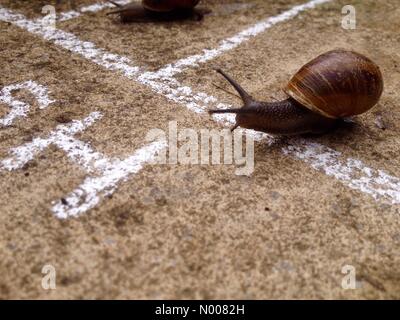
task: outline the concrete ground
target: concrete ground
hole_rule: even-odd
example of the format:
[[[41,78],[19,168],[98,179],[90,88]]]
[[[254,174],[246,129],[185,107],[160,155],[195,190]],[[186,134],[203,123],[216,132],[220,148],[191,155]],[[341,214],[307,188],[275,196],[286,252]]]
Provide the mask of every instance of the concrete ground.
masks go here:
[[[142,74],[158,70],[168,64],[221,46],[221,42],[269,17],[279,16],[308,0],[283,0],[279,1],[243,0],[205,1],[201,4],[214,11],[201,22],[192,21],[122,25],[116,17],[106,17],[107,8],[83,14],[55,24],[61,32],[52,37],[26,23],[42,17],[41,9],[49,1],[22,1],[0,0],[0,86],[3,98],[0,102],[0,119],[25,104],[31,108],[27,113],[0,127],[0,298],[67,299],[304,299],[400,299],[400,193],[399,82],[400,7],[398,0],[341,0],[323,1],[275,24],[208,60],[184,67],[172,78],[157,78],[158,84],[186,87],[177,93],[142,80]],[[283,99],[282,87],[296,70],[315,56],[335,48],[346,48],[365,54],[380,65],[386,87],[380,101],[370,112],[355,118],[356,124],[322,136],[264,139],[255,142],[255,171],[249,176],[235,176],[236,165],[161,165],[144,162],[104,190],[96,189],[90,180],[110,172],[95,164],[100,153],[108,159],[126,159],[146,145],[145,136],[153,128],[168,130],[169,121],[176,120],[179,128],[222,129],[204,110],[219,103],[238,105],[240,101],[214,85],[232,90],[212,68],[220,67],[232,75],[255,97],[262,100]],[[70,137],[81,142],[68,149],[68,136],[62,145],[53,142],[38,152],[32,149],[16,156],[15,147],[38,145],[38,138],[47,138],[56,128],[67,127],[89,116],[93,112],[99,112],[103,117]],[[95,44],[98,55],[113,53],[123,58],[116,68],[76,49],[77,40]],[[46,89],[50,102],[45,108],[25,86],[11,91],[14,105],[6,97],[5,89],[30,80]],[[76,189],[83,192],[80,199],[92,204],[77,215],[62,218],[56,208],[73,209],[79,207],[69,196]],[[356,10],[356,30],[341,28],[342,6],[352,4]],[[44,290],[42,268],[46,265],[54,266],[56,273],[56,290]],[[344,289],[342,268],[347,265],[354,267],[356,285],[354,289]],[[83,0],[57,6],[58,12],[79,11],[96,0]],[[192,99],[196,92],[204,92],[216,100]],[[118,69],[123,63],[139,67],[134,70]],[[80,186],[86,183],[98,191],[93,194]],[[59,39],[67,34],[77,36],[68,42]],[[6,166],[7,159],[21,164],[11,168]]]

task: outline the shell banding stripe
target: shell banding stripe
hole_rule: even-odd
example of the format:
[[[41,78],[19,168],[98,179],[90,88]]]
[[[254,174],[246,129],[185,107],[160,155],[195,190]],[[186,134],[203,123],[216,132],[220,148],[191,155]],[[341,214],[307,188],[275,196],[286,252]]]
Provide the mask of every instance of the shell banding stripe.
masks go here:
[[[293,96],[302,104],[306,106],[313,111],[320,113],[325,116],[332,117],[327,110],[329,110],[327,101],[328,95],[320,93],[327,92],[332,92],[330,83],[327,79],[321,78],[320,74],[311,71],[306,68],[303,69],[304,72],[299,72],[293,77],[292,82],[296,84],[295,86],[291,86],[291,91],[293,92]]]
[[[331,51],[316,58],[304,66],[295,74],[286,87],[285,92],[306,107],[325,116],[334,118],[350,116],[362,113],[366,111],[376,104],[383,90],[383,83],[381,74],[378,67],[371,61],[367,58],[361,55],[350,51],[338,50]]]

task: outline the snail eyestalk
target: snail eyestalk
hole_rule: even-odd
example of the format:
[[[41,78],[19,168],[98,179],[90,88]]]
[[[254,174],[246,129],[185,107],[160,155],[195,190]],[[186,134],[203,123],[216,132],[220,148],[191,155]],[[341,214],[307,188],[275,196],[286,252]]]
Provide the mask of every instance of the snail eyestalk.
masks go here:
[[[223,71],[218,68],[214,70],[222,75],[235,89],[239,94],[241,99],[243,100],[244,105],[242,108],[222,109],[212,109],[208,111],[210,115],[211,114],[220,113],[218,114],[227,113],[244,114],[248,113],[252,113],[255,111],[250,107],[255,104],[255,102],[253,98],[232,78]],[[228,91],[227,90],[228,93],[233,95],[234,94]]]
[[[216,86],[216,88],[221,90],[235,97],[240,99],[241,98],[237,93],[231,92],[231,91],[224,88],[220,86],[215,83],[212,83],[215,88]]]
[[[216,68],[215,71],[221,74],[235,89],[238,92],[242,99],[245,104],[246,105],[251,104],[249,103],[253,102],[253,98],[234,80],[231,77],[221,70],[222,69]]]

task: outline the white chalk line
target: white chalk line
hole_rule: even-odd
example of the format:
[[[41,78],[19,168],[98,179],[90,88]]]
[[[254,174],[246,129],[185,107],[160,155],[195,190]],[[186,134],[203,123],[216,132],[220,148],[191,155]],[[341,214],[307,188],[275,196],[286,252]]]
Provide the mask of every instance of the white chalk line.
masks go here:
[[[383,199],[393,204],[400,204],[400,178],[388,174],[382,170],[375,169],[367,166],[360,160],[352,158],[342,159],[343,158],[341,153],[323,145],[301,139],[296,139],[292,144],[285,147],[281,150],[286,154],[295,157],[311,165],[311,167],[330,176],[335,178],[352,189],[357,190],[370,195],[376,200]]]
[[[209,49],[204,49],[202,54],[198,54],[183,58],[173,63],[169,64],[157,71],[153,72],[147,72],[141,75],[140,78],[151,79],[170,79],[175,75],[182,72],[189,67],[195,67],[202,63],[208,62],[224,53],[233,49],[270,28],[275,25],[293,18],[302,12],[315,7],[318,5],[333,1],[331,0],[313,0],[306,3],[295,6],[288,10],[283,12],[279,15],[267,18],[229,38],[222,40],[217,48]]]
[[[142,169],[145,164],[154,160],[159,152],[167,147],[167,142],[163,140],[157,140],[138,149],[130,156],[124,160],[116,160],[107,162],[106,168],[102,170],[102,175],[87,177],[81,185],[64,198],[54,203],[52,210],[57,217],[63,219],[71,217],[75,217],[97,206],[102,197],[112,194],[115,190],[120,182],[127,180],[129,176],[137,173]]]
[[[0,162],[0,169],[4,169],[10,171],[20,169],[25,166],[28,162],[33,160],[36,156],[51,144],[55,144],[61,149],[65,151],[71,159],[78,163],[90,171],[94,167],[88,164],[93,161],[99,159],[97,154],[90,152],[83,153],[78,151],[82,148],[82,144],[73,139],[73,135],[83,131],[90,126],[97,120],[103,116],[98,112],[93,112],[83,120],[73,120],[69,125],[59,125],[49,134],[47,138],[35,138],[31,141],[24,144],[18,147],[12,148],[10,151],[11,156],[5,159]]]
[[[111,53],[103,49],[97,47],[92,42],[79,40],[75,35],[61,30],[48,27],[39,22],[27,19],[23,15],[4,8],[0,6],[0,20],[11,23],[36,35],[38,35],[51,42],[62,47],[71,52],[82,56],[88,60],[93,62],[109,70],[121,72],[125,77],[137,81],[150,87],[157,92],[166,96],[170,99],[176,102],[188,102],[189,107],[200,113],[203,109],[195,101],[207,101],[207,99],[216,99],[214,98],[209,98],[204,92],[193,97],[192,90],[188,87],[179,87],[175,90],[169,86],[150,79],[145,79],[141,80],[138,76],[145,71],[134,65],[129,58],[116,54]]]
[[[174,101],[185,104],[191,110],[200,112],[206,108],[205,106],[199,106],[197,102],[199,101],[204,103],[207,99],[209,103],[216,103],[216,99],[203,93],[192,95],[192,90],[188,87],[179,87],[175,90],[164,83],[160,83],[156,81],[147,79],[142,79],[142,83],[146,84],[153,88],[157,92],[162,92],[167,97]],[[382,181],[376,180],[381,190],[385,190],[387,191],[384,196],[389,197],[393,203],[397,203],[399,191],[396,184],[386,185],[386,181]],[[349,185],[349,180],[342,177],[340,170],[345,168],[338,166],[338,170],[339,170],[335,176],[337,178],[345,184]],[[377,190],[373,197],[378,198],[382,196],[382,191]],[[130,73],[121,72],[130,79],[136,79]],[[335,151],[322,145],[318,145],[327,152]],[[385,173],[384,174],[393,181],[396,181],[397,177],[393,177]],[[374,170],[363,165],[361,161],[359,161],[360,166],[368,169],[366,170]],[[302,158],[295,154],[293,155],[307,162],[307,156]],[[355,189],[365,192],[361,186],[355,186]],[[0,10],[0,18],[4,20],[4,16]],[[8,10],[7,15],[7,19],[10,20],[10,13]],[[120,67],[118,70],[122,71],[125,69]],[[99,63],[93,59],[88,59],[94,62]],[[11,14],[12,21],[14,19],[12,12]],[[69,46],[66,49],[73,51]],[[364,177],[367,181],[369,176]],[[324,165],[322,162],[321,164],[322,168]],[[21,25],[27,24],[25,22]],[[379,172],[384,172],[379,170]]]
[[[90,5],[83,6],[79,8],[76,10],[72,10],[64,12],[59,13],[56,20],[58,22],[63,22],[80,17],[82,14],[91,13],[95,13],[102,10],[109,8],[115,8],[115,5],[109,2],[106,1],[102,2],[97,2]],[[115,2],[121,5],[124,5],[128,3],[134,1],[126,0],[115,0]],[[40,23],[46,20],[42,20],[45,19],[41,17],[34,20],[35,22]],[[135,0],[138,1],[140,0]]]
[[[11,23],[29,32],[39,36],[74,53],[78,54],[91,61],[107,69],[121,72],[126,76],[130,78],[139,73],[139,68],[130,64],[130,59],[116,54],[110,53],[103,49],[97,48],[92,42],[86,41],[82,41],[72,34],[61,30],[44,25],[42,23],[33,21],[28,19],[23,15],[4,8],[0,6],[0,20]]]
[[[89,144],[74,138],[74,135],[85,130],[102,117],[102,114],[98,112],[92,112],[89,116],[82,120],[74,120],[70,123],[66,125],[59,125],[45,138],[38,137],[29,142],[10,150],[10,156],[0,162],[0,171],[3,169],[9,171],[20,169],[26,165],[52,144],[63,150],[71,161],[79,165],[93,176],[86,177],[83,183],[66,197],[53,203],[52,211],[59,218],[66,218],[76,216],[96,206],[100,200],[100,196],[110,195],[114,192],[118,183],[127,179],[127,177],[140,171],[145,163],[154,160],[158,152],[166,147],[166,141],[160,140],[151,143],[137,150],[130,156],[123,160],[114,158],[112,159],[107,158],[104,154],[94,151]]]
[[[139,68],[132,65],[129,59],[106,51],[98,48],[92,43],[79,40],[75,35],[56,29],[47,26],[40,21],[30,21],[20,14],[13,13],[13,12],[4,8],[0,7],[0,20],[11,22],[20,27],[26,30],[58,45],[74,53],[78,54],[95,63],[109,70],[118,71],[130,79],[139,72]],[[109,175],[109,170],[110,166],[107,159],[102,154],[92,151],[89,145],[77,140],[72,139],[69,135],[63,135],[59,132],[58,135],[52,137],[56,145],[66,151],[69,158],[73,160],[90,172],[96,169],[102,168],[105,181],[113,183],[116,179],[106,179]],[[20,150],[14,149],[13,152],[19,155],[20,162],[31,159],[35,151],[37,152],[49,145],[52,141],[38,139],[34,145],[26,146]],[[57,216],[61,217],[74,216],[73,212],[77,211],[82,212],[79,207],[72,210],[69,206],[61,205],[57,205],[53,207],[53,211]],[[15,159],[9,158],[2,164],[6,168],[19,168],[15,163]],[[92,208],[84,200],[79,202],[83,208]],[[85,187],[83,190],[88,191],[90,186],[90,179],[84,182]],[[95,185],[93,185],[93,190],[97,190]],[[96,203],[92,198],[91,204]],[[110,185],[109,190],[114,190]],[[125,171],[127,174],[131,171]],[[59,210],[65,210],[63,213]],[[122,167],[125,164],[121,163]]]
[[[40,85],[33,81],[29,80],[24,82],[10,85],[3,87],[0,93],[0,103],[7,104],[11,109],[7,115],[0,119],[0,125],[5,126],[10,126],[14,120],[20,117],[26,117],[30,107],[27,103],[20,101],[16,99],[12,96],[12,92],[18,90],[25,89],[31,92],[35,97],[39,105],[39,109],[45,109],[54,101],[48,98],[48,89]]]

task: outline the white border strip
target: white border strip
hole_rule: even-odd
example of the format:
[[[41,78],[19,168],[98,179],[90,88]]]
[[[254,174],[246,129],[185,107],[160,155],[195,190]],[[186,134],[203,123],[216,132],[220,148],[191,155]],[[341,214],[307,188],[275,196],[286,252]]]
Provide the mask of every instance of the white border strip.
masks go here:
[[[66,153],[69,159],[93,175],[85,178],[84,182],[66,197],[58,201],[53,203],[52,211],[59,218],[63,219],[77,216],[96,206],[102,197],[112,194],[116,189],[119,182],[127,180],[129,176],[140,171],[146,163],[153,161],[159,152],[166,147],[167,143],[163,140],[154,141],[137,150],[130,156],[124,160],[107,158],[104,154],[94,151],[90,145],[73,137],[76,134],[83,131],[94,124],[98,120],[102,118],[102,114],[98,112],[93,112],[82,120],[74,120],[70,123],[66,125],[59,125],[45,138],[38,137],[29,142],[10,150],[10,156],[0,162],[0,170],[14,171],[23,167],[37,156],[51,144],[55,145]]]
[[[35,138],[30,142],[26,143],[21,146],[11,149],[10,152],[13,155],[8,158],[4,159],[0,162],[0,170],[3,169],[10,171],[22,168],[25,165],[51,144],[55,144],[67,152],[70,157],[78,163],[87,169],[91,169],[93,167],[88,165],[96,158],[92,153],[86,153],[82,152],[82,145],[75,142],[72,136],[84,130],[95,123],[94,122],[102,117],[101,113],[97,112],[93,112],[83,120],[73,120],[70,124],[57,126],[55,130],[51,132],[47,138]]]

